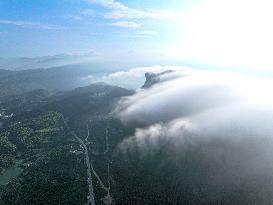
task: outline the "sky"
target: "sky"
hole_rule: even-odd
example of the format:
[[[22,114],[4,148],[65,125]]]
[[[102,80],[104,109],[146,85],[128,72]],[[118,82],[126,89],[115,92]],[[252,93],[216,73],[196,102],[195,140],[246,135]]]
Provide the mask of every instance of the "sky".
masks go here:
[[[48,0],[0,0],[0,57],[30,57],[52,55],[63,53],[74,53],[95,52],[102,59],[118,59],[125,62],[130,61],[141,62],[147,65],[158,64],[183,64],[195,66],[206,66],[234,70],[238,69],[273,73],[273,64],[271,55],[273,50],[273,25],[271,21],[273,17],[273,3],[269,0],[194,0],[190,1],[182,0],[171,0],[165,1],[155,0]]]

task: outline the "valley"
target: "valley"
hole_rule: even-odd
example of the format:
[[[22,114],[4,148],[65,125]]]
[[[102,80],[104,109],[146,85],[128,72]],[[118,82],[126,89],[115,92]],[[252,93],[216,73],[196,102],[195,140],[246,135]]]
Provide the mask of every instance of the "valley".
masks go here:
[[[109,129],[113,132],[116,126],[120,126],[116,119],[106,117],[111,110],[111,100],[131,93],[131,91],[102,84],[95,84],[88,87],[74,90],[54,96],[41,96],[39,92],[27,93],[28,99],[23,96],[3,99],[0,104],[6,113],[14,113],[14,116],[4,119],[3,126],[0,131],[2,138],[7,145],[2,144],[0,149],[11,149],[6,151],[5,158],[9,159],[9,163],[1,167],[3,171],[0,196],[0,204],[13,204],[32,203],[37,200],[41,203],[66,204],[66,200],[70,204],[106,204],[108,205],[113,204],[114,199],[110,189],[112,181],[110,159],[113,151],[119,139],[110,135],[113,139],[109,139]],[[25,102],[16,104],[21,98],[25,98]],[[78,105],[75,110],[71,109],[76,103]],[[62,103],[69,99],[69,103]],[[106,102],[104,98],[110,98]],[[6,103],[7,100],[14,103]],[[50,198],[46,195],[50,193]],[[17,190],[15,193],[11,190]],[[13,132],[17,134],[9,134]]]

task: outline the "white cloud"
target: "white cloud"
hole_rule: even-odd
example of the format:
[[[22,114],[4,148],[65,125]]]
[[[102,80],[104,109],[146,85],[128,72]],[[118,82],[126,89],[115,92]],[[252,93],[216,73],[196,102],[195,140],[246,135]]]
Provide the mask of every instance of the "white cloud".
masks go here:
[[[95,4],[98,4],[102,6],[107,8],[116,10],[120,10],[128,8],[129,7],[127,7],[124,5],[120,3],[113,0],[84,0],[87,2]]]
[[[139,80],[140,78],[144,78],[145,73],[148,72],[159,73],[168,70],[180,71],[184,71],[189,70],[189,68],[180,66],[153,66],[149,67],[143,67],[133,68],[127,71],[120,71],[110,74],[109,77],[114,78],[134,78],[135,80]]]
[[[118,21],[120,22],[116,22],[109,24],[109,25],[117,27],[132,28],[137,28],[141,27],[141,24],[139,23],[128,21]]]
[[[134,89],[139,88],[144,84],[145,80],[145,73],[148,72],[158,73],[162,72],[166,70],[181,70],[185,71],[190,69],[189,68],[178,66],[152,66],[150,67],[145,67],[133,68],[126,71],[121,71],[115,72],[103,77],[101,80],[110,84],[116,85],[127,88]]]
[[[188,178],[193,179],[189,182],[197,182],[197,184],[190,184],[194,187],[204,187],[202,198],[207,203],[221,201],[231,194],[240,192],[245,196],[231,199],[235,201],[243,199],[253,204],[268,204],[272,201],[273,161],[272,155],[273,133],[273,96],[272,92],[273,82],[269,80],[225,73],[193,70],[187,70],[186,74],[182,71],[177,71],[169,77],[170,73],[165,76],[161,82],[148,89],[138,90],[135,95],[122,99],[115,111],[123,122],[137,122],[143,126],[136,129],[134,135],[124,140],[119,146],[118,150],[126,160],[130,160],[135,155],[139,155],[135,158],[141,161],[142,157],[148,157],[149,161],[154,162],[151,157],[156,157],[157,167],[153,170],[165,176],[167,170],[173,170],[168,174],[175,179],[175,189],[187,188],[187,184],[183,183]],[[146,174],[154,174],[148,171],[144,168]],[[205,184],[200,180],[207,179]],[[139,166],[145,166],[141,162]]]
[[[108,19],[120,19],[124,18],[129,19],[143,19],[147,18],[154,19],[172,19],[176,17],[176,15],[174,12],[161,10],[151,10],[145,11],[126,8],[127,9],[118,10],[114,10],[110,12],[105,14],[104,17]]]
[[[176,120],[169,123],[157,123],[150,126],[146,128],[137,128],[134,135],[126,139],[119,145],[119,149],[123,152],[125,152],[129,149],[134,148],[131,146],[137,146],[138,149],[142,150],[142,153],[149,152],[153,149],[153,151],[158,150],[161,148],[161,144],[163,144],[167,141],[172,141],[173,139],[177,143],[179,139],[179,136],[184,135],[187,133],[194,132],[196,128],[194,126],[191,122],[188,121],[183,119],[178,119],[180,120]]]
[[[123,98],[116,108],[115,112],[120,119],[125,123],[136,121],[152,126],[147,129],[138,129],[134,138],[149,137],[148,133],[156,127],[162,131],[156,136],[172,136],[182,137],[179,130],[182,126],[184,131],[185,126],[199,132],[199,135],[205,137],[228,137],[236,139],[242,137],[267,137],[272,138],[273,130],[272,124],[273,116],[273,95],[271,91],[273,85],[273,81],[268,79],[245,76],[230,73],[192,70],[188,68],[180,67],[150,67],[133,69],[128,72],[119,72],[111,75],[114,77],[120,77],[126,79],[129,77],[138,78],[146,71],[151,71],[174,70],[174,72],[163,75],[160,82],[151,88],[138,90],[135,95]],[[144,134],[140,134],[143,130]]]
[[[139,10],[130,8],[123,4],[119,2],[112,0],[86,0],[87,2],[100,5],[110,10],[111,11],[106,13],[105,12],[104,17],[108,19],[142,19],[146,18],[155,19],[172,19],[177,17],[176,13],[172,11],[162,10]]]
[[[162,76],[163,82],[155,86],[151,89],[138,91],[136,95],[123,99],[118,108],[119,115],[124,121],[137,120],[151,122],[155,122],[158,120],[170,120],[184,116],[191,115],[196,113],[205,111],[209,109],[234,103],[262,103],[256,106],[268,106],[273,103],[273,96],[270,90],[273,86],[272,81],[267,79],[242,76],[238,74],[232,74],[220,72],[216,72],[192,70],[180,68],[174,73],[170,73]],[[133,75],[137,76],[145,70],[143,68],[126,73],[119,73],[113,75],[115,76]],[[156,69],[160,70],[160,67]]]
[[[12,25],[24,28],[29,28],[40,29],[51,30],[58,29],[62,29],[63,27],[55,25],[44,24],[39,22],[22,21],[3,20],[0,20],[0,24],[3,24]]]
[[[238,106],[238,104],[218,108],[194,115],[189,115],[184,118],[175,119],[169,122],[153,124],[146,128],[136,129],[134,135],[124,140],[119,146],[119,151],[126,160],[128,160],[127,156],[134,157],[141,161],[148,159],[152,162],[157,161],[159,165],[154,169],[155,173],[161,173],[166,174],[166,170],[173,170],[168,174],[175,179],[175,185],[168,181],[165,183],[170,183],[174,186],[182,189],[188,186],[182,182],[189,178],[198,184],[191,184],[195,187],[203,186],[205,189],[202,196],[203,201],[212,202],[217,200],[224,201],[226,195],[234,193],[244,193],[244,197],[234,198],[233,202],[242,198],[247,199],[248,203],[267,205],[272,199],[272,184],[273,178],[272,171],[273,167],[272,148],[273,139],[272,135],[273,131],[272,121],[273,117],[272,109],[252,106],[245,107],[245,105]],[[208,182],[204,184],[202,179],[208,179]],[[146,170],[147,175],[154,173]],[[255,193],[254,199],[251,193]]]

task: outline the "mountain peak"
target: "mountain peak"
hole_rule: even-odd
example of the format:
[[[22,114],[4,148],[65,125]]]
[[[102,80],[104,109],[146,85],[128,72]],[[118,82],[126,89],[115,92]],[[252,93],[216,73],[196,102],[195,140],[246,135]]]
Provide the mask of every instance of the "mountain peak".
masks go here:
[[[159,73],[146,72],[145,75],[146,80],[143,86],[141,87],[144,89],[145,89],[149,88],[158,83],[161,81],[161,77],[160,79],[161,76],[175,71],[171,70],[166,70],[166,71]]]

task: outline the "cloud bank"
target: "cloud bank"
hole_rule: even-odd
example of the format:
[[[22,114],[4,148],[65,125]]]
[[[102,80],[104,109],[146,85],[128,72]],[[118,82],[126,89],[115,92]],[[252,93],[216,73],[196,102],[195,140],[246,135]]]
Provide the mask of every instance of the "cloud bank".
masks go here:
[[[143,119],[150,123],[158,121],[170,120],[181,117],[186,117],[220,107],[226,106],[227,107],[234,104],[245,104],[247,105],[256,103],[258,107],[273,107],[269,104],[273,102],[273,97],[269,90],[272,88],[272,81],[267,79],[260,79],[252,77],[247,77],[235,74],[220,72],[199,71],[176,67],[177,70],[176,72],[167,74],[162,77],[163,82],[155,86],[151,89],[144,90],[140,90],[136,95],[123,99],[120,103],[117,108],[120,118],[124,121],[136,120],[143,121]],[[135,69],[128,72],[121,72],[112,74],[112,77],[123,76],[136,76],[141,75],[144,70],[149,71],[149,69]],[[163,69],[171,69],[175,67],[165,67]],[[156,69],[159,71],[163,68],[157,67]]]
[[[145,73],[148,72],[158,73],[162,72],[166,70],[182,70],[185,72],[187,71],[185,70],[189,70],[189,68],[180,66],[152,66],[148,67],[140,67],[134,68],[124,71],[120,71],[114,72],[101,78],[97,79],[97,81],[101,81],[114,85],[120,86],[125,88],[134,89],[140,88],[144,83],[145,81]],[[91,80],[94,80],[91,75]]]
[[[178,71],[164,76],[162,81],[148,89],[140,90],[134,95],[121,100],[115,111],[118,117],[125,123],[141,123],[141,127],[136,129],[135,134],[122,142],[119,146],[119,151],[126,157],[130,153],[137,153],[144,158],[156,156],[157,153],[164,153],[166,157],[162,159],[157,171],[162,173],[171,166],[175,167],[172,174],[182,188],[189,186],[181,182],[187,179],[191,179],[192,186],[201,188],[200,192],[206,202],[224,201],[225,203],[229,200],[229,204],[269,204],[273,199],[273,160],[272,156],[273,132],[273,96],[271,90],[273,86],[273,82],[269,80],[226,73],[192,70]],[[190,166],[190,171],[184,172]]]

